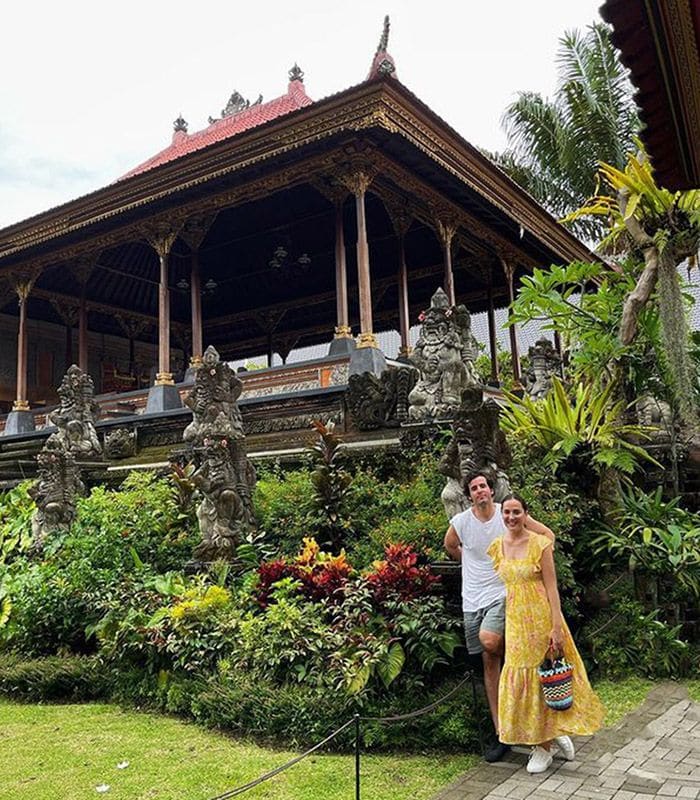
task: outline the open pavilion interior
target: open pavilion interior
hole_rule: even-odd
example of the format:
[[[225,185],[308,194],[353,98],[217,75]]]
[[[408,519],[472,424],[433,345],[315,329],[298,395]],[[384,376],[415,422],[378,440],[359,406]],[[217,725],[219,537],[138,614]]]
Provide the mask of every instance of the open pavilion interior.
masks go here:
[[[237,92],[203,130],[190,133],[188,123],[179,117],[165,149],[109,186],[0,231],[1,319],[0,398],[5,410],[24,417],[19,427],[7,425],[6,435],[41,426],[45,407],[56,402],[56,389],[68,365],[75,361],[88,371],[113,410],[124,392],[133,402],[126,410],[145,414],[175,409],[188,364],[197,364],[209,344],[227,361],[277,352],[283,361],[293,348],[327,343],[334,383],[347,382],[348,370],[380,372],[387,361],[409,352],[408,330],[439,286],[471,312],[489,311],[509,303],[520,276],[536,267],[592,258],[589,250],[401,83],[388,47],[388,21],[366,80],[317,102],[306,95],[303,72],[296,64],[289,72],[287,92],[270,101],[243,99]],[[289,393],[304,386],[288,371],[278,367],[244,375],[244,388],[254,379]],[[380,353],[375,333],[391,328],[401,332],[402,353]],[[495,333],[490,342],[495,368]]]

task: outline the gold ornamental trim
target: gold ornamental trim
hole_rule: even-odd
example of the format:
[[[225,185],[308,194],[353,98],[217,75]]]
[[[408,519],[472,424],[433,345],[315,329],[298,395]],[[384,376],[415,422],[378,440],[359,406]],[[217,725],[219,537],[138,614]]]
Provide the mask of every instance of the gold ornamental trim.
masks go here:
[[[169,372],[156,373],[155,385],[174,386],[173,374]]]
[[[357,348],[367,348],[369,347],[378,349],[379,347],[377,338],[375,334],[371,332],[363,332],[358,335],[357,340]]]
[[[334,338],[336,339],[353,338],[352,334],[352,330],[350,326],[341,325],[335,327]]]
[[[178,171],[171,167],[161,174],[144,173],[108,187],[86,207],[77,202],[74,213],[67,213],[24,231],[0,243],[0,259],[29,247],[149,205],[166,198],[345,131],[349,133],[380,127],[407,140],[446,170],[537,236],[542,242],[567,259],[591,257],[589,251],[474,148],[458,139],[438,118],[416,106],[399,85],[379,84],[346,91],[356,96],[348,100],[341,96],[314,104],[291,125],[289,120],[281,119],[275,127],[261,131],[253,128],[238,140],[234,150],[226,140],[211,152],[191,158],[187,164],[178,163]],[[168,214],[193,213],[195,209],[205,210],[208,204],[194,202],[182,205]],[[93,239],[106,244],[113,234]],[[125,231],[126,225],[114,239],[122,241]],[[54,254],[41,260],[56,263]]]
[[[30,411],[30,406],[28,401],[18,399],[13,402],[12,411],[16,411],[23,412]]]

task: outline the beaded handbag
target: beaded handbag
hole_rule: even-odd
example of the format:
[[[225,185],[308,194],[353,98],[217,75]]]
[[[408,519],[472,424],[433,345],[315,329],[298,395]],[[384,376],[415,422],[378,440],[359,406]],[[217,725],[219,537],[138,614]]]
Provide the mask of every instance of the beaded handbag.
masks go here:
[[[538,674],[545,701],[548,707],[561,711],[569,709],[573,702],[573,666],[566,661],[562,653],[552,653],[548,651],[547,655],[538,668]]]

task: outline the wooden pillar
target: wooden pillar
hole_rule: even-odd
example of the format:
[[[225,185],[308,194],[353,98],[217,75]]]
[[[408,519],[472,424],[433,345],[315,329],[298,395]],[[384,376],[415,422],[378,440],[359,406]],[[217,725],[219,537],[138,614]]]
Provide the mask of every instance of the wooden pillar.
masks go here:
[[[365,202],[366,191],[371,182],[371,176],[367,171],[359,170],[350,174],[346,178],[346,183],[355,197],[355,201],[357,224],[357,242],[356,246],[357,260],[360,319],[360,331],[357,344],[358,348],[378,348],[378,342],[373,330],[372,296],[371,289],[370,263],[366,221]]]
[[[400,347],[398,356],[405,359],[411,354],[410,338],[410,322],[408,288],[408,273],[405,248],[405,238],[412,220],[412,215],[408,204],[404,201],[399,202],[385,199],[384,204],[393,226],[397,238],[398,260],[398,268],[397,277]]]
[[[191,356],[189,364],[192,369],[201,365],[203,353],[203,326],[202,303],[200,258],[200,248],[216,217],[216,213],[212,214],[193,217],[187,220],[179,233],[180,238],[187,244],[191,251],[191,275],[190,279],[191,295]]]
[[[203,334],[201,282],[199,260],[199,251],[197,249],[192,251],[191,258],[191,313],[192,335],[192,353],[190,361],[190,366],[197,367],[202,364],[203,348]]]
[[[335,266],[337,323],[334,334],[335,338],[352,338],[352,332],[349,322],[346,255],[344,235],[343,215],[344,195],[335,199]]]
[[[16,391],[16,398],[12,406],[12,411],[29,411],[30,407],[28,402],[27,381],[28,355],[27,320],[27,304],[33,281],[19,282],[15,287],[18,296],[19,314],[17,356]]]
[[[65,324],[66,330],[65,344],[64,371],[67,371],[73,362],[73,357],[72,324],[70,320],[67,320]]]
[[[71,268],[80,286],[80,300],[78,308],[78,365],[84,372],[88,372],[88,321],[87,298],[87,283],[97,261],[97,255],[93,253],[79,258],[71,264]]]
[[[493,385],[498,386],[499,382],[498,347],[496,331],[495,312],[492,286],[489,284],[488,293],[488,309],[487,313],[491,367],[490,381]]]
[[[86,298],[85,294],[86,290],[85,284],[83,285],[81,293],[79,312],[78,352],[78,365],[82,371],[88,373],[88,316]]]
[[[169,280],[169,254],[178,232],[169,226],[158,232],[150,241],[158,256],[159,262],[158,317],[158,369],[155,381],[156,386],[174,386],[173,375],[170,368],[170,303]]]
[[[457,220],[448,215],[438,213],[435,217],[436,226],[443,252],[444,272],[443,287],[451,306],[456,306],[456,299],[453,268],[452,261],[452,246],[453,240],[458,228]]]
[[[511,351],[513,376],[515,389],[521,389],[521,374],[519,354],[517,339],[517,331],[515,323],[509,323],[510,347]],[[513,264],[501,258],[502,265],[507,281],[509,304],[510,308],[515,300],[514,289],[514,275],[515,269]]]
[[[410,322],[408,288],[408,276],[405,251],[405,231],[403,229],[398,236],[399,247],[399,263],[398,286],[400,341],[401,341],[399,355],[405,357],[409,356],[412,349],[410,343]]]

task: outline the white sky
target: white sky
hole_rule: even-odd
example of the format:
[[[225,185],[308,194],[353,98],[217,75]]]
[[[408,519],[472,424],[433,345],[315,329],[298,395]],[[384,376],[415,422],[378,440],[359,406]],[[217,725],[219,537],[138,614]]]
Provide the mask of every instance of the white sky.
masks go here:
[[[0,229],[105,185],[170,144],[173,120],[182,112],[192,132],[206,127],[208,115],[218,116],[234,88],[252,101],[261,93],[266,101],[286,92],[288,70],[296,60],[305,72],[306,92],[317,100],[364,80],[381,34],[384,13],[391,15],[389,50],[396,61],[399,79],[470,142],[496,151],[506,145],[499,123],[503,110],[519,90],[534,90],[550,96],[554,88],[556,42],[566,29],[582,28],[597,19],[600,0],[348,0],[265,0],[225,3],[218,0],[122,0],[113,3],[96,0],[20,0],[4,3],[0,33]]]

